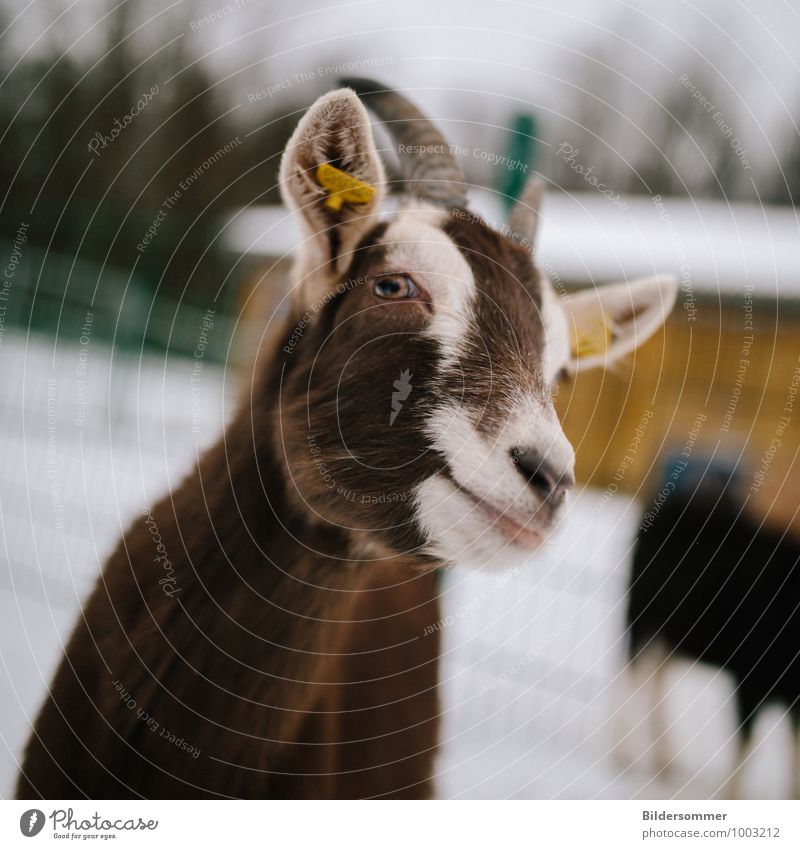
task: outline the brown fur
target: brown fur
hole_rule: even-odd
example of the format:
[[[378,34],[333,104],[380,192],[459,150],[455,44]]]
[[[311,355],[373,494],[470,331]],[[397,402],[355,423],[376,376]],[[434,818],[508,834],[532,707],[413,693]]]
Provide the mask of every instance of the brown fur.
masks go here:
[[[475,322],[468,339],[470,355],[461,359],[458,370],[447,377],[452,385],[457,383],[466,407],[482,413],[476,419],[477,428],[490,434],[501,424],[507,411],[506,394],[517,395],[521,386],[537,396],[546,397],[549,392],[539,368],[545,340],[539,275],[527,249],[495,232],[473,214],[465,210],[453,210],[443,229],[458,247],[471,267],[476,284]]]
[[[175,577],[173,585],[158,584],[164,573],[144,517],[134,522],[107,564],[70,641],[26,751],[17,790],[20,798],[231,797],[257,798],[391,796],[428,797],[436,737],[436,636],[423,631],[438,619],[435,576],[398,557],[354,566],[349,534],[334,524],[311,520],[299,505],[277,448],[281,373],[306,372],[298,351],[292,364],[271,356],[252,399],[183,484],[151,511]],[[316,485],[307,452],[297,468]],[[119,686],[137,705],[128,708],[118,690]],[[341,518],[351,515],[342,499]]]

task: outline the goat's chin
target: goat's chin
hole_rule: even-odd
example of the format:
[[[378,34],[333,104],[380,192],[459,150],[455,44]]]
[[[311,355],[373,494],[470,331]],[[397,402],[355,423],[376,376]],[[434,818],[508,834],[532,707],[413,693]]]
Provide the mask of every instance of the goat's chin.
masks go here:
[[[482,501],[454,485],[442,476],[434,476],[418,487],[415,497],[418,518],[428,540],[427,551],[447,563],[485,569],[505,569],[520,565],[545,544],[553,529],[552,521],[539,521],[534,517],[525,522]]]

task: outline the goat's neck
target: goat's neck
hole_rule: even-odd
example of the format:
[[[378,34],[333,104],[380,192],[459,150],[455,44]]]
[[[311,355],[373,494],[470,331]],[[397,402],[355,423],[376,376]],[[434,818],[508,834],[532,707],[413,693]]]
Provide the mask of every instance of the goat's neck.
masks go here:
[[[272,425],[271,416],[245,407],[227,429],[221,443],[214,448],[200,467],[201,476],[207,474],[218,482],[211,507],[214,521],[225,531],[228,525],[232,536],[241,538],[238,542],[249,550],[251,558],[272,564],[288,575],[313,569],[345,568],[350,557],[350,541],[346,533],[332,526],[323,527],[308,510],[297,509],[296,499],[290,497],[285,468],[267,431]],[[209,490],[208,481],[202,481],[203,490]]]

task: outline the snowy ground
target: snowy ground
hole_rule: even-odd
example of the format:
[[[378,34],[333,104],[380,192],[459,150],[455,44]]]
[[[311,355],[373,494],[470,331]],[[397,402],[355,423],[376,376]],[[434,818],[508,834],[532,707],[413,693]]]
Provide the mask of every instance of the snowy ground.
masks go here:
[[[563,532],[544,553],[518,573],[484,575],[455,569],[444,583],[443,730],[437,780],[441,797],[704,798],[720,792],[734,759],[731,685],[720,673],[676,662],[670,668],[666,700],[670,745],[677,759],[667,778],[654,778],[646,750],[647,699],[622,684],[624,594],[630,548],[639,506],[618,496],[605,502],[598,492],[584,491],[576,498]],[[6,332],[2,342],[6,387],[2,410],[4,449],[0,494],[0,794],[11,794],[18,755],[81,601],[114,541],[131,517],[190,466],[199,448],[213,438],[230,407],[223,373],[204,364],[197,382],[191,383],[192,361],[111,359],[99,344],[84,354]],[[745,775],[746,794],[766,798],[788,795],[791,750],[788,725],[777,711],[763,715],[757,731],[759,744]],[[626,768],[615,743],[625,735],[632,766]]]

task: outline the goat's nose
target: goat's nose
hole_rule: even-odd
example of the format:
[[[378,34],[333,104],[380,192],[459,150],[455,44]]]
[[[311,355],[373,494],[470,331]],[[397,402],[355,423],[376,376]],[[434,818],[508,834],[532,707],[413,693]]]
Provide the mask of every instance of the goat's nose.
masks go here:
[[[558,468],[537,449],[526,447],[519,447],[512,450],[513,460],[519,472],[543,500],[555,506],[563,500],[567,492],[575,483],[574,473],[571,468]]]

